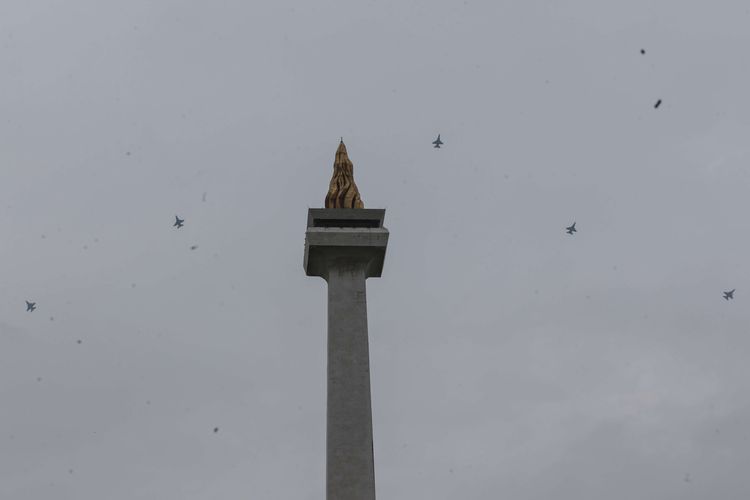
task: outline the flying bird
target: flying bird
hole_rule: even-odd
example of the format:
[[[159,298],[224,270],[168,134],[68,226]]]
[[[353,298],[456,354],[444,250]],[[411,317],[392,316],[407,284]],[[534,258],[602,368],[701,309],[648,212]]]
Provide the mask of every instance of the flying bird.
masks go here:
[[[27,308],[26,311],[29,312],[33,312],[36,308],[36,303],[34,302],[29,302],[27,299],[26,304]]]
[[[576,223],[575,221],[572,225],[566,228],[566,232],[571,235],[575,232],[577,232],[577,231],[576,227],[575,229]]]
[[[175,216],[175,222],[173,225],[173,227],[181,228],[184,224],[184,219],[181,219],[177,216]]]
[[[440,148],[440,147],[443,143],[440,138],[440,134],[439,133],[436,140],[431,143],[434,144],[434,148]]]
[[[654,104],[654,108],[657,109],[660,105],[662,101],[661,99],[658,99],[656,103]]]
[[[640,52],[642,55],[645,55],[646,51],[645,53],[645,49],[641,49]]]
[[[735,290],[736,289],[732,289],[732,290],[727,292],[723,292],[723,293],[725,300],[734,299],[733,294]]]

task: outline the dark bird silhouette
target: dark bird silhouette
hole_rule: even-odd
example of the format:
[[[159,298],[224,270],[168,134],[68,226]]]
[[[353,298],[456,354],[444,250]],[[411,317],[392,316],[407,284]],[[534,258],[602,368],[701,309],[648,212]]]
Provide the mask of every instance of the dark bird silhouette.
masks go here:
[[[724,295],[725,300],[734,299],[733,294],[735,290],[736,289],[732,289],[732,290],[727,292],[723,292],[723,297]]]
[[[646,52],[645,49],[641,49],[640,52],[642,55],[645,55]]]
[[[175,216],[175,222],[173,225],[173,227],[181,228],[184,224],[184,219],[181,219],[177,216]]]
[[[575,221],[572,225],[566,228],[566,232],[571,235],[575,232],[577,232],[577,231],[576,227],[575,229],[576,223]]]
[[[661,99],[658,99],[654,106],[655,110],[656,109],[661,105],[662,101]]]
[[[440,148],[440,147],[443,143],[440,138],[440,134],[438,134],[437,139],[431,144],[434,144],[434,148]]]
[[[26,311],[29,312],[33,312],[36,308],[36,303],[34,302],[29,302],[27,299],[26,304],[27,308]]]

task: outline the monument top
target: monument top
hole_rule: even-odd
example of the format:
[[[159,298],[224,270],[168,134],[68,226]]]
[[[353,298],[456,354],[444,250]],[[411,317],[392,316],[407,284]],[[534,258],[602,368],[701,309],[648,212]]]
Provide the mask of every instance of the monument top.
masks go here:
[[[335,155],[334,166],[334,171],[325,200],[325,208],[353,208],[360,209],[365,208],[353,177],[353,164],[348,156],[347,151],[342,138]]]

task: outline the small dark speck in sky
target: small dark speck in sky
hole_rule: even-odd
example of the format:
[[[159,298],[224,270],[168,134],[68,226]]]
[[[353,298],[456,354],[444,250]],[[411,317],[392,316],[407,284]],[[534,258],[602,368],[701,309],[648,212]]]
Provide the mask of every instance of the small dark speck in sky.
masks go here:
[[[199,247],[196,245],[192,245],[190,248],[190,250],[195,250]]]
[[[655,109],[659,107],[662,101],[660,98],[659,101],[658,99],[654,106]]]
[[[77,340],[77,344],[82,344],[82,340],[78,339],[80,340]]]
[[[219,429],[218,427],[215,427],[213,430],[214,433],[218,433]]]
[[[37,382],[41,382],[42,380],[42,378],[41,377],[37,377]]]
[[[646,51],[645,53],[645,49],[641,49],[640,52],[642,55],[645,55]]]

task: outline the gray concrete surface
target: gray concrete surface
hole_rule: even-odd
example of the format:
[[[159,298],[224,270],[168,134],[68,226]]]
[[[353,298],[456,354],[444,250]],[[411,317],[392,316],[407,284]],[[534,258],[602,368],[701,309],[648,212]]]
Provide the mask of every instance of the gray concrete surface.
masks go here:
[[[366,278],[381,276],[388,235],[387,229],[381,226],[385,210],[347,209],[309,209],[304,265],[307,275],[323,277],[328,283],[327,440],[326,490],[327,500],[375,500],[375,488],[366,296]],[[323,227],[332,221],[339,227]],[[373,222],[373,227],[356,227]],[[346,223],[355,227],[345,227]]]

